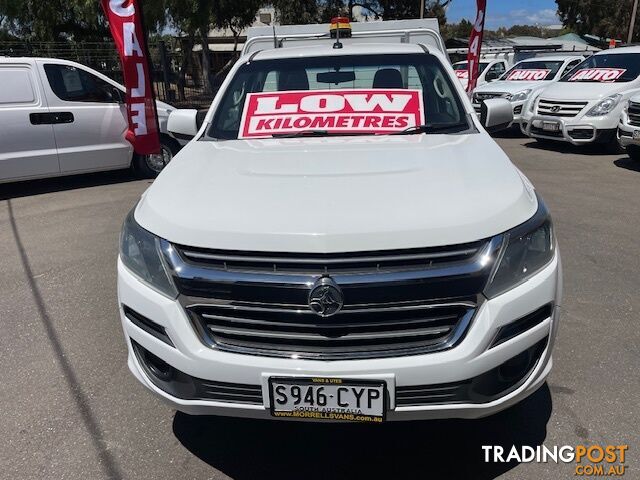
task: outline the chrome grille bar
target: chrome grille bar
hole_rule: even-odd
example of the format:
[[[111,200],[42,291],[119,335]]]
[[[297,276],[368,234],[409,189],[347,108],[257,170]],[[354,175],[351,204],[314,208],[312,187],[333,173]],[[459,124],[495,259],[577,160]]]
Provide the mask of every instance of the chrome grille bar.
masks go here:
[[[587,104],[587,102],[581,101],[577,102],[567,101],[560,101],[540,99],[537,105],[537,113],[543,115],[547,115],[565,117],[573,117],[579,114]]]

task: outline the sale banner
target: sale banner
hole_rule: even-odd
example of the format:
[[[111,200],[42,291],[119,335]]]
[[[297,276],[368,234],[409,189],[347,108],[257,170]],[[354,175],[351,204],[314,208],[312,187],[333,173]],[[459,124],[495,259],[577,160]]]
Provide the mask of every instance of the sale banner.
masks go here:
[[[627,69],[620,68],[607,68],[604,67],[600,68],[586,68],[577,70],[567,81],[587,81],[608,82],[612,82],[621,77]]]
[[[549,69],[516,69],[511,71],[506,78],[506,80],[511,81],[540,81],[545,80],[552,70]]]
[[[469,45],[469,49],[467,57],[468,69],[468,79],[467,92],[472,92],[476,86],[479,73],[479,63],[486,12],[486,0],[476,0],[477,6],[477,13],[475,22],[470,34]]]
[[[396,132],[424,123],[424,113],[422,91],[411,89],[338,89],[334,90],[315,90],[249,93],[245,101],[238,138],[256,138],[292,134],[307,130],[322,130],[331,133],[357,134],[361,133],[380,134]]]
[[[126,101],[128,116],[128,130],[125,138],[133,145],[135,152],[142,155],[160,153],[160,146],[156,108],[149,69],[148,52],[141,17],[141,8],[137,0],[101,0],[102,7],[105,13],[121,61],[126,92]]]

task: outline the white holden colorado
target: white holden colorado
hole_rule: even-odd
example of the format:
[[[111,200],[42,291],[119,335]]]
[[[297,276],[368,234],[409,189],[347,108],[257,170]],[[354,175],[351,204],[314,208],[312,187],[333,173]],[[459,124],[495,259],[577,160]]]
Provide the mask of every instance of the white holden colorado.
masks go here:
[[[508,99],[487,99],[478,118],[447,60],[436,22],[429,20],[422,29],[399,22],[354,26],[353,37],[339,20],[341,40],[322,33],[327,26],[291,27],[272,39],[267,31],[263,49],[246,49],[229,74],[200,126],[195,111],[174,111],[168,127],[174,134],[193,137],[148,189],[124,221],[118,264],[118,300],[131,371],[142,384],[182,412],[264,418],[367,422],[489,415],[521,400],[540,388],[550,371],[561,300],[561,264],[552,222],[543,200],[486,131],[507,127],[513,121],[512,107]],[[405,41],[421,30],[424,44]]]

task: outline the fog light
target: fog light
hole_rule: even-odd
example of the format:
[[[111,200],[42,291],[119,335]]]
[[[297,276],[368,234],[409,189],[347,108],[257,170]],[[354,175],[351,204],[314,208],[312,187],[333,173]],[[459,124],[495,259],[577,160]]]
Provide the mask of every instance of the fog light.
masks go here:
[[[173,376],[174,370],[170,365],[152,353],[145,349],[142,349],[142,360],[148,371],[160,380],[167,382],[171,380]]]
[[[498,372],[499,379],[504,382],[510,382],[517,379],[518,380],[522,378],[531,366],[531,354],[530,350],[527,350],[507,361],[499,367]]]

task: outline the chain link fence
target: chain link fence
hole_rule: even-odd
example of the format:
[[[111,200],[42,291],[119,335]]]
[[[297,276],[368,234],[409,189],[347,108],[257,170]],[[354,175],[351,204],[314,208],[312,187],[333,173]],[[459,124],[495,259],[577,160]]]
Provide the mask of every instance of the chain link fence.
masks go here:
[[[202,65],[201,52],[194,52],[191,48],[183,49],[179,38],[171,41],[153,41],[149,43],[150,62],[152,67],[152,82],[157,99],[178,107],[189,108],[207,108],[216,92],[207,92]],[[38,42],[0,41],[0,56],[23,57],[43,57],[70,60],[87,66],[122,84],[123,80],[122,68],[114,45],[110,42]],[[211,64],[215,67],[215,62]]]

